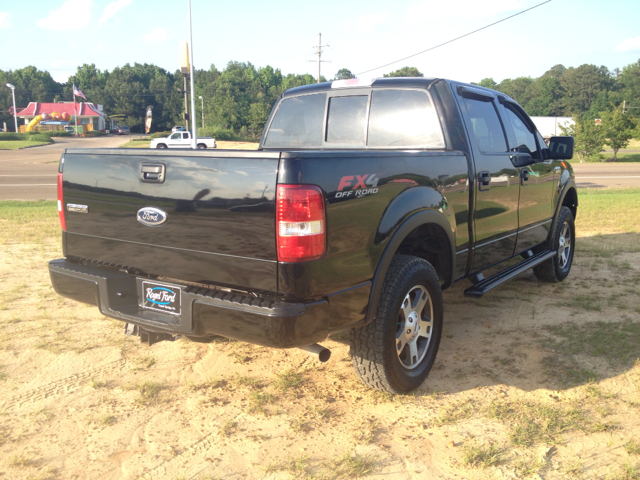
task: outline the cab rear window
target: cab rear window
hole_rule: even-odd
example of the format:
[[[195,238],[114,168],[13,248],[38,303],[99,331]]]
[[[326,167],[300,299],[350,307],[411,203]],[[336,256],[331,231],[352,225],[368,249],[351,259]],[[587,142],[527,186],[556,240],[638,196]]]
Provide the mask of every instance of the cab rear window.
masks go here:
[[[321,147],[323,138],[323,125],[326,93],[287,98],[280,103],[278,110],[271,124],[264,146],[268,148],[298,148]]]
[[[372,94],[367,146],[372,147],[408,147],[423,146],[427,148],[443,148],[444,144],[440,124],[430,98],[425,91],[415,90],[393,90],[374,90]]]
[[[327,103],[325,93],[286,98],[280,104],[275,114],[263,146],[269,148],[410,148],[444,148],[444,142],[439,120],[428,93],[423,90],[399,89],[381,89],[362,94],[332,96]]]

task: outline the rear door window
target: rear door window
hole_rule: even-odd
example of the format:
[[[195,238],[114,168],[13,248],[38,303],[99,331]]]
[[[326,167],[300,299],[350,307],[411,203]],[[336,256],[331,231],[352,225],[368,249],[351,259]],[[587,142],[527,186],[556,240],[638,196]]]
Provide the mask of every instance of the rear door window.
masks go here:
[[[507,152],[507,145],[503,128],[494,105],[490,98],[486,101],[473,98],[463,98],[465,106],[471,122],[471,130],[478,146],[479,150],[483,153],[500,153]]]
[[[444,148],[444,142],[440,124],[429,95],[425,91],[417,90],[401,90],[390,89],[386,90],[372,90],[367,146],[372,147],[403,147],[422,146],[428,148]]]
[[[271,124],[264,146],[268,148],[288,148],[321,147],[323,142],[323,128],[326,94],[322,93],[288,98],[281,102]]]

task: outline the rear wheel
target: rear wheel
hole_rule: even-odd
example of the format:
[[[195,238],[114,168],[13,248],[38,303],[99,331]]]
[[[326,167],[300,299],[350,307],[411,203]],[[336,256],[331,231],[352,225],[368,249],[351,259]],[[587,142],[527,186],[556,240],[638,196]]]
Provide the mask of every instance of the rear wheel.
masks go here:
[[[158,144],[156,148],[159,149],[166,149],[167,147],[167,145],[165,144]]]
[[[416,389],[423,383],[432,367],[438,350],[442,329],[443,317],[442,296],[438,277],[433,267],[426,261],[417,257],[396,254],[385,277],[381,296],[374,320],[366,326],[351,331],[351,345],[350,352],[353,365],[360,379],[369,387],[394,393],[406,393]]]
[[[197,147],[199,149],[205,149],[208,147],[204,144],[198,144]]]
[[[575,228],[573,215],[570,209],[566,206],[562,206],[560,211],[551,236],[548,242],[547,248],[557,252],[556,256],[533,268],[535,276],[540,280],[545,282],[556,283],[564,280],[568,275],[571,269],[574,252],[575,242]]]

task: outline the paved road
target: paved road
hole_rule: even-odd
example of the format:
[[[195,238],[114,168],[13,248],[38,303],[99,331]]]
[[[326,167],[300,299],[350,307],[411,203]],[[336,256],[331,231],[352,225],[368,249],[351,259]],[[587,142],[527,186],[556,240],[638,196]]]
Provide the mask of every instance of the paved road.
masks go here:
[[[609,188],[632,187],[640,187],[640,163],[597,163],[581,164],[576,162],[572,162],[572,166],[576,177],[576,183],[579,188]]]
[[[58,161],[64,148],[112,148],[120,146],[130,139],[126,136],[108,136],[95,138],[59,138],[51,145],[15,151],[0,150],[0,200],[35,200],[40,199],[53,200],[57,198],[56,182]],[[589,188],[640,187],[640,163],[617,163],[583,164],[572,162],[578,187]]]
[[[0,200],[36,200],[40,199],[53,200],[57,199],[57,170],[60,157],[65,148],[116,148],[130,140],[128,136],[107,136],[91,138],[54,137],[55,143],[44,146],[19,150],[0,150]]]

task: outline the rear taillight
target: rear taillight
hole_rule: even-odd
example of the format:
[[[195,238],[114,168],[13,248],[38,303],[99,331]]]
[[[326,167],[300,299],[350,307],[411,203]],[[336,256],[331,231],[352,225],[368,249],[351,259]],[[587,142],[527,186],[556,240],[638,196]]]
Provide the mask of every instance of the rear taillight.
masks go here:
[[[57,203],[61,227],[63,231],[66,231],[66,223],[64,214],[63,201],[63,173],[59,171],[57,179]]]
[[[326,236],[326,225],[324,199],[322,192],[318,187],[309,185],[279,185],[277,189],[276,204],[276,217],[278,262],[303,262],[317,259],[323,256],[325,252]]]

